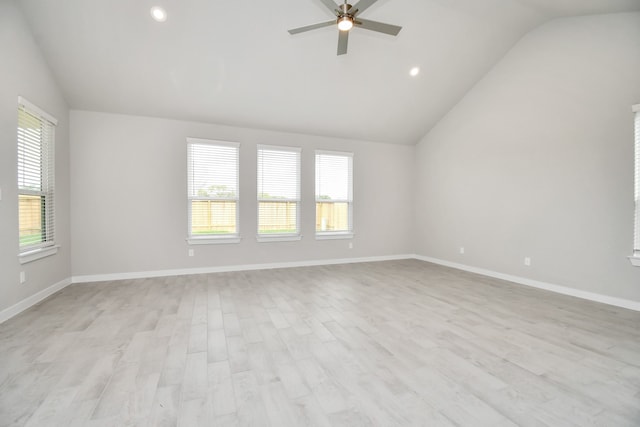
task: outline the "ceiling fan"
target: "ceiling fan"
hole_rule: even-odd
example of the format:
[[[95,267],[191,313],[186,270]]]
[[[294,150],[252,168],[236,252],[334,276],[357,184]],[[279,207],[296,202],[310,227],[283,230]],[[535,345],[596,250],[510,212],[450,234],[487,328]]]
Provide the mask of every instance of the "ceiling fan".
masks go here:
[[[321,0],[326,7],[334,14],[336,15],[337,19],[288,30],[291,35],[337,24],[339,32],[337,55],[342,55],[347,53],[348,38],[349,32],[354,26],[358,26],[364,29],[375,31],[395,36],[398,34],[402,27],[360,18],[358,15],[374,4],[378,0],[361,0],[353,6],[345,1],[345,4],[336,5],[333,0]]]

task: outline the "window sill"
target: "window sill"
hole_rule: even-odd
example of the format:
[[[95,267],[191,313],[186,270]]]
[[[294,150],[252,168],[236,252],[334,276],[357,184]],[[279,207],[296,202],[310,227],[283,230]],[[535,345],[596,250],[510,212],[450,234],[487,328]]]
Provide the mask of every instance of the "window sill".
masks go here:
[[[302,235],[275,235],[271,236],[259,235],[256,238],[257,242],[262,243],[275,242],[298,241],[302,239]]]
[[[236,244],[241,242],[241,238],[237,236],[226,236],[222,237],[191,237],[186,239],[189,245],[200,245],[223,244]]]
[[[640,267],[640,254],[635,254],[633,255],[628,257],[630,261],[633,266]]]
[[[322,233],[316,234],[316,240],[322,240],[343,239],[351,239],[354,237],[354,233],[350,232],[337,232],[333,233]]]
[[[26,264],[46,257],[51,256],[57,253],[60,246],[59,245],[49,246],[50,247],[41,248],[18,254],[20,264]]]

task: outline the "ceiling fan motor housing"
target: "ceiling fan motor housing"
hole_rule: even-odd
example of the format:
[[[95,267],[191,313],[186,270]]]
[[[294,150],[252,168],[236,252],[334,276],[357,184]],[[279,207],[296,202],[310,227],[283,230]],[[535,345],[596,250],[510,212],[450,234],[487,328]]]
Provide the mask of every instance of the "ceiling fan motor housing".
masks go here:
[[[349,12],[353,5],[345,3],[340,5],[339,6],[339,15],[337,16],[341,17],[346,15],[351,16],[349,13]]]

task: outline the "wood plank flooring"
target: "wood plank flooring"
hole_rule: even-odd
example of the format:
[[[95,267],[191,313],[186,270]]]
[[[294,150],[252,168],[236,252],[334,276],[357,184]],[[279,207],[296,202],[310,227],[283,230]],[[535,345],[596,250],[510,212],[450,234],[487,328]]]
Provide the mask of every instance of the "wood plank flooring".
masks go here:
[[[184,276],[72,285],[0,326],[0,426],[13,426],[449,426],[640,426],[640,313],[532,289],[415,260]]]

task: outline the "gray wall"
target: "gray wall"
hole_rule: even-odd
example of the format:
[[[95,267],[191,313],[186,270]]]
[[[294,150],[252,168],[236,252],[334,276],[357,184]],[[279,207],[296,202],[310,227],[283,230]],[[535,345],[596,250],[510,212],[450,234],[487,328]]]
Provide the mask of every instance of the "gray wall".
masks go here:
[[[68,108],[21,14],[12,1],[1,1],[0,6],[0,51],[2,55],[2,64],[0,68],[0,186],[2,193],[0,204],[0,311],[70,276],[69,181]],[[62,246],[56,255],[21,266],[17,257],[19,244],[18,235],[17,154],[16,150],[17,122],[17,99],[19,94],[60,120],[56,130],[56,241]],[[19,283],[19,271],[25,271],[27,281],[23,284]]]
[[[601,294],[640,301],[640,268],[632,267],[626,257],[631,254],[633,235],[633,125],[631,105],[640,102],[640,13],[628,13],[563,19],[550,22],[525,36],[417,146],[416,219],[416,252],[421,255]],[[524,267],[524,256],[532,257],[532,266]],[[463,256],[458,252],[462,245],[467,250]]]
[[[300,261],[406,254],[412,252],[411,226],[413,213],[412,160],[415,147],[281,133],[162,119],[78,111],[71,111],[72,237],[73,241],[72,268],[74,276]],[[240,220],[241,244],[195,245],[195,257],[188,257],[187,226],[186,137],[208,138],[240,142]],[[293,242],[256,243],[256,144],[302,146],[302,240]],[[315,240],[314,149],[354,151],[354,249],[348,249],[348,240]]]

